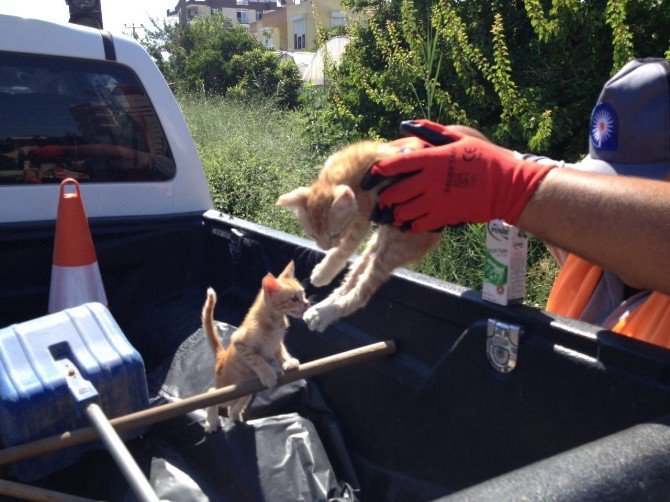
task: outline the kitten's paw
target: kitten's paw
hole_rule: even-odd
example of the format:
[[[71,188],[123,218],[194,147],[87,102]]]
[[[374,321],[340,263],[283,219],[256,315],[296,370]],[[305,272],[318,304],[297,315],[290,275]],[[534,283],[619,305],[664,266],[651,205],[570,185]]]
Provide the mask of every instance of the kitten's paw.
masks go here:
[[[204,426],[205,432],[208,434],[215,432],[221,427],[221,420],[219,414],[219,405],[214,405],[206,408],[206,420]],[[208,389],[208,393],[214,392],[216,390],[215,386]]]
[[[268,372],[263,372],[259,377],[263,385],[268,388],[271,388],[276,386],[278,379],[277,374],[271,370],[266,371]]]
[[[221,419],[217,415],[216,419],[212,420],[211,422],[209,418],[205,421],[204,429],[207,434],[209,434],[213,433],[217,431],[221,428]]]
[[[310,279],[311,284],[316,287],[320,287],[328,285],[332,281],[334,277],[331,276],[331,274],[327,274],[324,266],[320,263],[315,266],[311,274]]]
[[[293,371],[298,369],[300,364],[298,360],[294,358],[290,358],[283,362],[282,367],[283,371]]]
[[[246,419],[245,420],[244,412],[240,411],[241,412],[234,411],[229,408],[228,411],[228,417],[233,420],[233,422],[237,423],[238,422],[244,423]]]
[[[330,324],[339,318],[341,310],[338,305],[327,303],[324,301],[308,309],[303,316],[303,319],[311,331],[323,332]]]

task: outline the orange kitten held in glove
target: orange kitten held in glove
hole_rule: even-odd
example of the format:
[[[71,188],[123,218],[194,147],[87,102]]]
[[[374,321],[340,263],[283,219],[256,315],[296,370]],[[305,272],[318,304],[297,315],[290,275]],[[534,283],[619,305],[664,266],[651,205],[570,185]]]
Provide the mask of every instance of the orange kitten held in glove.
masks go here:
[[[372,165],[386,158],[391,157],[408,148],[422,148],[423,144],[413,137],[391,143],[363,142],[350,145],[332,155],[327,159],[316,180],[308,187],[301,187],[280,197],[277,203],[294,211],[304,227],[305,232],[313,238],[322,249],[328,250],[324,258],[313,270],[310,280],[314,286],[328,285],[346,266],[348,261],[368,234],[371,225],[370,218],[377,201],[377,194],[382,185],[368,191],[361,189],[361,182]],[[329,297],[306,311],[304,318],[310,329],[322,332],[334,321],[363,307],[379,287],[387,280],[394,269],[420,260],[426,253],[437,245],[441,238],[439,233],[407,234],[390,225],[381,225],[371,238],[359,259],[352,265],[342,283]]]

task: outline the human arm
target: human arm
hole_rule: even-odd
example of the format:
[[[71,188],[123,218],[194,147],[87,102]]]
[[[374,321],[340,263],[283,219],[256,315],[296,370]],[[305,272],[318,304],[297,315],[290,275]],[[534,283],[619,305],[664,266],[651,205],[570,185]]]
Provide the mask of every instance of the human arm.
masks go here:
[[[648,289],[670,294],[670,198],[670,183],[639,178],[596,174],[566,168],[551,170],[540,184],[521,213],[517,224],[538,238],[591,261],[614,273],[630,286],[641,289]]]
[[[379,201],[387,220],[410,232],[434,230],[446,225],[483,222],[500,217],[519,226],[546,242],[583,257],[618,275],[632,287],[651,289],[670,294],[670,270],[666,273],[670,248],[670,184],[644,179],[587,173],[568,168],[554,169],[514,157],[513,152],[491,144],[487,147],[473,137],[464,142],[447,127],[436,125],[444,133],[453,135],[456,140],[446,145],[398,155],[373,167],[370,175],[395,180],[398,175],[408,175],[380,193]],[[462,180],[477,180],[466,190],[443,190],[452,169],[451,184],[458,173]],[[465,161],[464,153],[470,152],[475,145],[478,149],[480,162]]]

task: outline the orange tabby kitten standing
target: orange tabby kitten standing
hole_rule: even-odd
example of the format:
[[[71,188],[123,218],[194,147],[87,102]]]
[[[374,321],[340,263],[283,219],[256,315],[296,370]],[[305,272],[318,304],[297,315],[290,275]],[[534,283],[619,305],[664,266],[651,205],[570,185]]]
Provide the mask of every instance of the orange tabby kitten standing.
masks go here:
[[[294,211],[301,222],[307,234],[314,238],[321,248],[328,250],[324,258],[313,270],[310,280],[314,286],[328,285],[345,267],[347,262],[367,235],[371,225],[369,218],[377,201],[377,195],[382,186],[378,186],[375,190],[365,191],[360,188],[361,181],[371,165],[400,151],[400,147],[384,143],[367,141],[350,145],[335,153],[327,159],[316,180],[308,187],[301,187],[280,197],[277,203]],[[419,261],[425,254],[437,245],[441,238],[439,233],[404,234],[391,225],[381,225],[376,233],[372,236],[358,261],[354,263],[340,286],[328,298],[306,310],[304,318],[310,329],[321,332],[334,321],[355,311],[365,305],[374,293],[388,278],[395,268]]]
[[[232,336],[228,348],[224,348],[217,334],[214,323],[213,313],[217,298],[213,289],[209,287],[202,313],[202,321],[205,332],[215,352],[215,387],[219,388],[258,377],[267,388],[275,386],[278,378],[270,363],[275,358],[284,372],[299,368],[299,361],[289,354],[283,342],[284,336],[289,326],[287,315],[299,319],[310,305],[304,295],[304,289],[294,275],[294,264],[292,260],[276,279],[270,272],[262,279],[262,288],[240,326]],[[227,403],[228,416],[236,420],[243,421],[242,413],[252,396],[246,396]],[[206,432],[215,432],[220,426],[218,412],[219,405],[208,407],[205,428]]]

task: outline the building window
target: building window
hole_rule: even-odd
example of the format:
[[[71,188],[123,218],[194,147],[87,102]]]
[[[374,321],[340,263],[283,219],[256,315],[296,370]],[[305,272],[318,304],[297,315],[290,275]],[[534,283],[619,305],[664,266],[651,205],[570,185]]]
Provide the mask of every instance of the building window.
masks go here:
[[[261,31],[261,39],[262,43],[265,47],[269,49],[273,49],[274,47],[272,32],[272,29],[264,28]]]
[[[304,19],[300,20],[293,21],[294,43],[294,49],[297,50],[305,49],[306,45],[305,44],[306,40],[305,35],[306,31],[305,24],[305,20]]]
[[[262,20],[263,16],[263,11],[257,11],[256,15],[256,19],[258,20]]]
[[[344,26],[345,24],[345,15],[340,12],[332,12],[331,15],[331,27]]]
[[[248,0],[236,0],[236,5],[239,6],[247,6],[248,4]]]
[[[248,12],[246,11],[237,11],[237,19],[238,23],[245,24],[249,24],[248,16]]]

